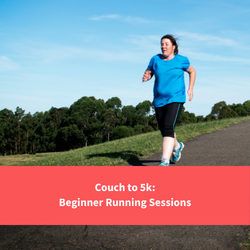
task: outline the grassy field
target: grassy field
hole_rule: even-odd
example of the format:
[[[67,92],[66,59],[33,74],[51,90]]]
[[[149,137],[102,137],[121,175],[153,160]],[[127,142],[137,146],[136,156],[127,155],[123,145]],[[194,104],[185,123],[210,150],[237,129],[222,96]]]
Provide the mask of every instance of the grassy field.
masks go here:
[[[24,155],[0,156],[0,165],[5,166],[19,166],[23,165],[32,166],[109,166],[126,165],[130,162],[141,158],[145,158],[161,150],[161,144],[162,138],[159,131],[143,134],[118,140],[107,142],[100,144],[63,152],[47,153],[38,153],[34,155]],[[245,120],[250,119],[250,117],[242,117],[240,118],[227,119],[216,121],[185,125],[177,127],[176,130],[178,140],[184,142],[188,140],[191,140],[200,135],[223,129],[234,123],[238,123]]]

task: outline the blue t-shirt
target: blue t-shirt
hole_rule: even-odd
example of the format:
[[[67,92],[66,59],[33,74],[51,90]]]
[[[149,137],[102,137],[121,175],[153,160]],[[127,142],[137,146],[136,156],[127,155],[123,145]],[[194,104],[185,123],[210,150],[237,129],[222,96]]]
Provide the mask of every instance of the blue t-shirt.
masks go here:
[[[176,56],[170,60],[163,60],[162,54],[158,54],[151,59],[147,68],[148,70],[152,71],[155,76],[154,91],[153,89],[154,95],[154,100],[153,102],[155,107],[161,107],[167,104],[175,102],[183,103],[186,102],[185,84],[184,79],[184,71],[188,70],[190,63],[187,57],[182,56],[178,54],[174,55]]]

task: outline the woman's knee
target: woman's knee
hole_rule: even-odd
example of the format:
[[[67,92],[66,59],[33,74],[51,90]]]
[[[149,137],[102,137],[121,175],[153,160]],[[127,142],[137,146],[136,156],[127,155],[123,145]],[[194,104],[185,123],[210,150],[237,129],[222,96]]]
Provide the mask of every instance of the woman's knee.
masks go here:
[[[167,125],[163,127],[161,131],[163,137],[170,137],[175,138],[175,134],[172,126],[168,125]]]

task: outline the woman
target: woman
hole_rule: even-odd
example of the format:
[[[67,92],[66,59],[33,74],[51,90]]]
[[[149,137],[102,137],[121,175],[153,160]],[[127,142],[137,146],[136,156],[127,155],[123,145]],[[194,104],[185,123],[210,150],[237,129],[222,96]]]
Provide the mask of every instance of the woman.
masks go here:
[[[155,109],[157,121],[163,137],[162,148],[162,156],[160,166],[169,166],[170,161],[177,162],[180,158],[184,145],[182,142],[178,143],[174,130],[177,120],[182,110],[183,105],[186,100],[184,76],[184,70],[189,74],[189,88],[187,92],[189,96],[189,101],[191,101],[193,97],[193,89],[196,76],[196,71],[190,64],[188,58],[180,55],[178,55],[178,45],[175,38],[170,35],[166,35],[161,38],[161,49],[162,53],[152,57],[146,70],[143,76],[143,82],[150,80],[154,74],[155,78],[154,89],[154,101],[153,101]]]

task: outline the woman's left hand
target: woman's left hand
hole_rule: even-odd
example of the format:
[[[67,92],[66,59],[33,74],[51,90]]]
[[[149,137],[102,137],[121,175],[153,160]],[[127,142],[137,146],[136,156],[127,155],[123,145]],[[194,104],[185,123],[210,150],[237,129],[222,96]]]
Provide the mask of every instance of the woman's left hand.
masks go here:
[[[190,90],[190,88],[187,92],[189,96],[189,100],[190,102],[193,98],[193,90]]]
[[[189,88],[187,92],[189,96],[189,100],[190,102],[193,98],[193,89],[196,76],[196,72],[192,65],[190,65],[189,69],[187,71],[189,74]]]

